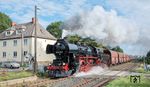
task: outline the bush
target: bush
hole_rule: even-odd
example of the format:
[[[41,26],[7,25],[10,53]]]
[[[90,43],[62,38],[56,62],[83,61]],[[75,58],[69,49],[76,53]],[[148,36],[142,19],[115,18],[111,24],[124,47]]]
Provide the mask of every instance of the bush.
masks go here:
[[[20,66],[22,67],[28,67],[29,64],[25,63],[22,65]]]
[[[38,72],[37,75],[38,77],[42,77],[43,78],[48,77],[48,73],[46,72]]]

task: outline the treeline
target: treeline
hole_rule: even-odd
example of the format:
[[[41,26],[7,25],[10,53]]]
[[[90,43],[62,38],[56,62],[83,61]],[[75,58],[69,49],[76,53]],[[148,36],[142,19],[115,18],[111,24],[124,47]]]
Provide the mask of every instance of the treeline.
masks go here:
[[[150,52],[149,50],[146,56],[145,61],[147,64],[150,64]]]
[[[136,56],[137,60],[140,62],[142,62],[146,64],[150,64],[150,52],[149,50],[145,56],[144,55],[142,56]]]

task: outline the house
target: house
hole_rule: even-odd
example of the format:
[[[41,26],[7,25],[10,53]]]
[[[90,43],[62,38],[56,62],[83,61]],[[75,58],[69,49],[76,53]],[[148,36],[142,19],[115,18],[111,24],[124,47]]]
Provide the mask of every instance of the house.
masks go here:
[[[7,29],[3,32],[0,35],[0,62],[9,61],[14,61],[21,62],[21,61],[25,62],[27,61],[25,57],[26,54],[31,54],[34,58],[35,52],[35,48],[34,50],[35,42],[35,20],[36,19],[32,18],[32,21],[27,23],[20,24],[12,23],[12,27],[11,27]],[[40,63],[47,63],[52,61],[55,57],[54,55],[50,54],[46,54],[46,48],[47,44],[51,44],[51,45],[55,43],[56,42],[56,38],[53,36],[45,29],[40,25],[38,21],[37,22],[37,42],[37,55],[36,53],[37,58],[37,62]]]

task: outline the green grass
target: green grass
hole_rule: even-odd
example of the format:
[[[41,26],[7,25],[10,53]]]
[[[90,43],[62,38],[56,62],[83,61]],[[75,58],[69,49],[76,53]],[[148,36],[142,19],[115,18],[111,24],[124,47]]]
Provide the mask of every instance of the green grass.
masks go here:
[[[141,77],[141,82],[139,83],[134,83],[130,82],[130,77],[121,77],[108,83],[109,84],[105,86],[108,87],[150,87],[150,79],[146,78],[145,79],[142,75]]]
[[[21,78],[28,77],[34,75],[30,72],[25,71],[22,71],[18,72],[7,72],[3,75],[0,75],[0,81],[4,81],[9,80]]]
[[[150,74],[150,71],[148,71],[144,70],[144,65],[142,63],[139,67],[131,71],[134,72],[146,74]]]
[[[139,73],[150,74],[150,71],[143,70],[145,69],[143,68],[138,68],[134,70],[134,71]]]

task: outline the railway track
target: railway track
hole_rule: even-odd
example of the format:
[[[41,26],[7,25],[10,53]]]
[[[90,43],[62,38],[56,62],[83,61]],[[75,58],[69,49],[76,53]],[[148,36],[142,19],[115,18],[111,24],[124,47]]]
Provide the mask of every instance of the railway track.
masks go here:
[[[118,71],[124,71],[128,69],[129,67],[134,66],[136,67],[133,67],[133,69],[137,67],[138,65],[139,67],[139,63],[129,62],[127,63],[122,64],[115,66],[113,66],[108,69]]]
[[[117,74],[121,73],[123,71],[127,71],[133,69],[136,65],[137,64],[132,64],[128,63],[123,65],[117,66],[115,66],[119,68],[117,69],[121,69],[120,71],[111,76],[107,76],[104,74],[109,73],[111,73],[111,71],[106,72],[100,75],[92,75],[84,77],[72,77],[74,76],[66,78],[52,79],[47,79],[49,78],[43,79],[38,79],[37,81],[33,82],[25,82],[22,84],[17,84],[10,86],[3,86],[6,87],[101,87],[103,86],[110,81],[116,78],[117,76]]]

